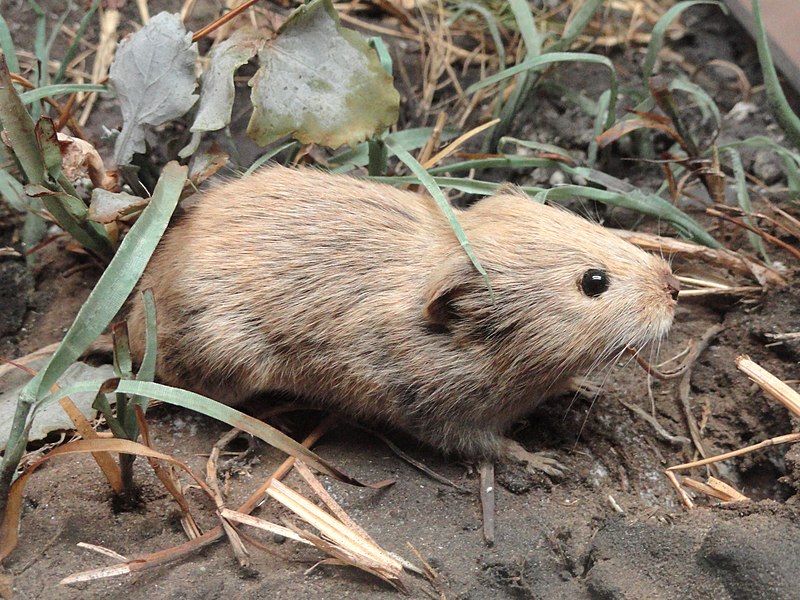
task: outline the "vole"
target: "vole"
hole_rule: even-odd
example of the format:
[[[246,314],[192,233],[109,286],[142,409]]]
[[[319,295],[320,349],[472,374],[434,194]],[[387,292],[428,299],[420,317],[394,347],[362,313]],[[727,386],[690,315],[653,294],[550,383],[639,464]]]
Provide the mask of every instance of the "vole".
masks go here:
[[[680,285],[665,261],[634,246],[601,227],[561,208],[542,205],[513,190],[480,200],[456,215],[492,285],[493,296],[431,197],[347,176],[274,166],[206,190],[163,237],[138,287],[153,290],[156,304],[158,341],[157,377],[161,382],[195,391],[232,405],[262,392],[286,392],[361,421],[392,425],[435,447],[470,458],[494,459],[510,452],[547,471],[547,463],[504,437],[505,430],[547,398],[565,390],[571,377],[613,359],[625,346],[640,346],[661,338],[670,329]],[[136,293],[128,320],[133,359],[141,360],[144,344],[144,319],[141,301]]]

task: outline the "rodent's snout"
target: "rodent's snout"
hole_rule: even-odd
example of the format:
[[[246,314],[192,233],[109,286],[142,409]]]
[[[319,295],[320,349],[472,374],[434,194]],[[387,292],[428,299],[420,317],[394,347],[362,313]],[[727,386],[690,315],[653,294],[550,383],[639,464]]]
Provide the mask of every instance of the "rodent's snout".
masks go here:
[[[681,286],[679,281],[671,272],[667,272],[665,278],[665,286],[667,291],[673,300],[677,301],[679,294]]]

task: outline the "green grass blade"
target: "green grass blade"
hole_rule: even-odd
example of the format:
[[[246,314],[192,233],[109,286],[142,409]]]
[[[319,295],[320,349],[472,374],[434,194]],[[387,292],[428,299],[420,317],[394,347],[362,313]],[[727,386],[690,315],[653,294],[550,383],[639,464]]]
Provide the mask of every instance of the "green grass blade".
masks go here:
[[[456,217],[452,208],[434,179],[413,156],[393,141],[387,142],[387,147],[394,152],[399,159],[410,168],[418,180],[428,191],[448,221],[462,248],[476,269],[482,276],[490,295],[494,302],[494,293],[487,273],[476,256],[472,247]]]
[[[700,86],[692,82],[685,78],[681,77],[670,81],[667,87],[670,91],[678,90],[691,94],[702,113],[703,118],[706,119],[711,115],[714,119],[716,130],[720,130],[722,118],[719,108],[713,98]]]
[[[608,114],[606,122],[607,129],[613,124],[615,116],[615,109],[618,85],[615,69],[612,62],[607,57],[588,53],[564,52],[554,52],[545,54],[522,62],[484,79],[470,86],[465,90],[465,94],[471,94],[481,89],[508,78],[524,72],[537,71],[553,64],[564,62],[580,62],[605,66],[610,71],[609,88],[610,96]]]
[[[48,69],[49,57],[47,51],[47,44],[46,25],[47,17],[45,12],[35,0],[28,0],[28,3],[36,16],[35,32],[34,39],[34,53],[39,63],[39,67],[35,81],[37,87],[42,87],[48,84]]]
[[[136,375],[136,381],[154,381],[156,372],[157,342],[156,306],[152,290],[148,289],[142,293],[142,300],[144,308],[145,320],[145,349],[141,364]],[[142,396],[133,396],[132,403],[139,405],[143,412],[146,412],[149,403],[147,398]]]
[[[77,92],[108,92],[107,86],[96,84],[55,84],[27,91],[20,94],[20,98],[23,104],[30,104],[47,97],[53,97],[58,95],[69,94]]]
[[[756,136],[735,142],[719,146],[721,151],[729,148],[748,147],[760,148],[765,147],[770,149],[776,153],[781,159],[784,165],[788,181],[788,185],[793,194],[800,195],[800,155],[785,148],[766,136]]]
[[[334,467],[314,453],[286,435],[269,425],[230,407],[198,394],[184,390],[150,382],[127,380],[120,380],[116,391],[152,398],[201,413],[247,432],[255,436],[276,448],[307,463],[317,469],[341,481],[354,485],[363,486],[361,482],[345,474]]]
[[[27,212],[27,201],[25,197],[22,184],[4,169],[0,169],[0,194],[8,203],[13,209],[19,212]]]
[[[91,19],[101,4],[101,0],[94,0],[92,4],[85,15],[81,18],[78,29],[72,42],[67,49],[56,74],[53,79],[57,83],[63,80],[67,67],[77,53],[79,48],[80,43],[84,38],[85,33],[90,23]]]
[[[419,149],[426,144],[433,132],[433,128],[428,127],[424,128],[412,128],[383,136],[384,143],[394,143],[408,151]],[[327,161],[331,164],[345,167],[354,168],[368,165],[369,159],[368,142],[363,142],[352,148],[335,155]],[[440,137],[441,141],[449,141],[459,135],[460,131],[453,127],[448,126],[443,129]],[[344,172],[344,168],[334,168],[331,172]]]
[[[727,15],[727,9],[718,0],[686,0],[677,4],[669,9],[658,21],[651,32],[651,38],[643,65],[643,85],[646,89],[649,79],[652,75],[656,60],[659,52],[663,46],[666,31],[670,24],[684,11],[692,6],[700,4],[711,4],[719,6]]]
[[[756,226],[751,216],[753,209],[748,192],[745,173],[739,153],[733,149],[727,149],[726,153],[732,165],[735,181],[735,187],[737,194],[737,200],[740,207],[746,213],[743,217],[743,221],[749,225]],[[762,238],[754,232],[748,230],[746,233],[749,241],[754,250],[770,265],[770,261]]]
[[[55,354],[50,361],[25,388],[33,397],[38,398],[52,386],[64,371],[110,323],[134,288],[162,235],[176,206],[187,177],[187,167],[171,162],[165,166],[150,202],[121,243],[117,252],[87,300],[82,307]]]
[[[768,102],[775,118],[789,139],[796,148],[800,149],[800,119],[792,110],[781,87],[769,48],[768,40],[761,13],[760,0],[753,0],[752,6],[756,35],[756,42],[758,54],[767,93]]]
[[[522,186],[518,188],[532,197],[545,193],[549,200],[561,202],[582,198],[599,202],[610,206],[628,209],[668,222],[686,238],[711,248],[720,248],[721,244],[708,234],[700,224],[667,201],[652,194],[646,194],[636,189],[621,192],[576,185],[566,185],[553,188],[545,188],[534,186]],[[434,182],[440,186],[478,195],[491,195],[504,185],[492,182],[452,177],[434,177]],[[412,184],[421,182],[415,177],[376,177],[372,180],[395,185]],[[574,168],[575,173],[580,173],[582,168]]]
[[[18,94],[13,85],[4,55],[0,55],[0,123],[5,131],[13,151],[29,183],[40,184],[44,182],[45,174],[44,160],[34,132],[34,122],[22,103]]]
[[[485,138],[483,147],[484,151],[494,151],[499,140],[503,136],[510,130],[513,122],[524,102],[529,96],[532,89],[539,79],[531,71],[524,70],[518,74],[515,85],[507,101],[503,104],[498,100],[494,114],[501,121],[491,129],[491,134]],[[533,59],[540,56],[542,49],[542,37],[537,29],[529,3],[525,0],[509,0],[508,4],[512,12],[526,48],[526,59]]]
[[[5,56],[9,70],[14,73],[19,73],[20,69],[14,44],[7,23],[0,13],[0,48]]]
[[[51,54],[53,45],[62,27],[73,7],[70,3],[54,25],[45,46],[45,55],[49,58]]]
[[[582,33],[597,11],[603,4],[604,0],[587,0],[579,6],[578,10],[571,18],[568,22],[564,30],[560,39],[547,49],[552,52],[568,50],[577,37]]]
[[[164,231],[175,208],[187,177],[188,168],[171,161],[164,168],[151,200],[120,245],[116,254],[81,309],[72,325],[46,367],[40,370],[21,391],[10,431],[7,449],[0,463],[0,508],[5,501],[9,487],[26,445],[32,409],[45,398],[49,389],[63,373],[107,326],[123,305],[142,273]]]
[[[431,168],[427,171],[432,175],[438,175],[446,173],[450,174],[468,172],[473,169],[479,170],[484,169],[531,169],[539,167],[554,167],[555,161],[545,158],[528,157],[522,156],[505,155],[503,156],[495,156],[488,158],[467,160]]]
[[[596,164],[599,150],[599,145],[597,139],[602,133],[608,122],[609,116],[613,116],[609,109],[609,105],[611,100],[611,93],[607,90],[601,94],[598,103],[598,110],[594,117],[593,132],[592,138],[587,149],[587,164],[592,167]]]
[[[248,169],[244,172],[243,177],[246,177],[250,175],[260,167],[280,153],[294,146],[301,146],[296,142],[288,142],[273,149],[267,152],[254,161]]]
[[[527,0],[507,0],[512,11],[524,43],[526,50],[526,57],[530,58],[541,55],[542,45],[542,37],[537,29],[530,5]]]
[[[457,9],[447,21],[448,26],[452,27],[467,11],[473,11],[478,13],[485,20],[486,24],[494,43],[498,58],[498,61],[501,69],[505,67],[506,63],[505,47],[499,29],[497,22],[493,13],[485,7],[480,4],[470,1],[464,1],[459,4]]]
[[[389,76],[393,75],[393,64],[391,56],[383,40],[379,37],[370,37],[368,41],[369,46],[375,50],[381,64]]]

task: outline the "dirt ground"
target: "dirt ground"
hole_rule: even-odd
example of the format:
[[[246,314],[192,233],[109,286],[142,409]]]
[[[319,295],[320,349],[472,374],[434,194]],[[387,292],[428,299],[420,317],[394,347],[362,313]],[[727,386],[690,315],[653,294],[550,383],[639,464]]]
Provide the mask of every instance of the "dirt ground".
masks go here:
[[[564,396],[550,401],[519,426],[512,436],[532,451],[548,451],[568,468],[563,478],[534,477],[514,467],[497,467],[496,543],[488,547],[483,538],[477,474],[473,466],[439,454],[397,433],[389,435],[407,453],[464,487],[464,491],[436,482],[397,457],[379,439],[343,423],[315,448],[322,457],[363,481],[397,479],[396,485],[376,491],[325,480],[326,487],[347,512],[385,548],[415,561],[409,543],[437,570],[439,590],[448,600],[516,599],[613,600],[714,598],[720,600],[799,599],[800,511],[800,448],[777,446],[718,464],[711,472],[752,499],[723,507],[701,496],[692,512],[683,508],[663,469],[696,458],[693,445],[667,442],[620,401],[651,409],[645,372],[626,361],[592,377],[604,386],[598,398]],[[267,550],[250,546],[252,562],[248,570],[239,567],[226,543],[219,543],[193,556],[143,573],[65,587],[57,581],[75,572],[111,564],[112,560],[77,546],[80,541],[100,545],[132,558],[185,542],[175,504],[144,461],[135,464],[143,502],[133,510],[119,510],[91,457],[57,459],[41,468],[28,483],[19,546],[3,566],[18,599],[127,599],[392,598],[399,594],[380,581],[349,567],[323,566],[304,572],[324,556],[315,550],[249,531]],[[797,427],[787,411],[766,397],[733,365],[737,355],[747,354],[784,381],[796,379],[800,348],[797,342],[774,343],[770,334],[800,331],[800,287],[793,285],[758,295],[679,303],[673,330],[658,354],[662,359],[676,355],[717,323],[725,327],[695,363],[689,389],[690,404],[708,454],[716,454],[794,431]],[[59,340],[99,273],[99,269],[53,244],[38,257],[33,279],[16,262],[0,258],[0,299],[5,305],[0,322],[0,355],[13,358]],[[742,67],[753,82],[758,81],[754,50],[742,30],[715,9],[701,8],[686,15],[689,34],[669,47],[692,64],[723,57]],[[196,472],[204,473],[206,456],[227,427],[194,413],[162,406],[148,412],[154,447],[187,462]],[[549,95],[534,98],[516,136],[583,149],[592,126],[588,118]],[[239,504],[275,469],[285,456],[252,439],[223,465],[230,478],[229,505]],[[649,381],[656,419],[672,436],[690,437],[676,381]],[[762,93],[755,93],[756,109],[742,122],[726,119],[724,137],[741,139],[759,132],[777,136]],[[618,173],[651,190],[660,185],[660,170],[618,160]],[[308,411],[273,421],[299,439],[323,417]],[[28,5],[16,2],[2,11],[18,38],[32,27]],[[197,489],[187,492],[203,528],[214,527],[213,507]],[[771,159],[755,152],[745,155],[745,167],[766,180]],[[593,98],[597,95],[591,69],[574,69],[564,80],[581,81]],[[620,50],[611,55],[624,77],[632,77],[636,57]],[[0,246],[10,239],[18,223],[8,214],[0,216]],[[414,579],[412,597],[428,598],[435,591],[425,580]],[[716,231],[717,238],[734,248],[745,243],[734,230]],[[602,215],[610,225],[630,225],[635,220],[615,210]],[[676,273],[708,272],[709,265],[675,262]],[[716,97],[725,113],[738,101],[735,93],[721,90]],[[257,514],[279,522],[283,513],[269,502]],[[519,174],[519,181],[549,181],[550,172]],[[794,268],[793,260],[771,248],[775,258]],[[286,483],[306,492],[296,473]],[[708,473],[699,468],[692,473],[700,479]],[[784,185],[779,176],[769,183]]]

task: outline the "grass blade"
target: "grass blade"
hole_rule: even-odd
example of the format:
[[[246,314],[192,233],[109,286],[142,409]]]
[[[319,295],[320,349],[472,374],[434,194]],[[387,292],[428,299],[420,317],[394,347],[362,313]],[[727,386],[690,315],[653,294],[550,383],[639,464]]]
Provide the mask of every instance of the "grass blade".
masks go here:
[[[29,183],[40,184],[44,182],[45,174],[44,160],[36,139],[33,120],[26,110],[20,98],[13,85],[4,55],[0,55],[0,122],[7,136],[14,153]]]
[[[472,247],[456,217],[452,208],[434,179],[413,156],[393,141],[390,143],[387,139],[386,144],[388,148],[394,152],[399,159],[409,167],[416,177],[416,180],[426,188],[447,219],[461,246],[478,272],[482,275],[490,295],[494,301],[493,290],[488,275],[476,256]]]
[[[677,4],[671,8],[658,20],[651,33],[651,38],[643,65],[643,84],[646,88],[649,79],[652,75],[656,60],[659,52],[663,46],[666,31],[670,24],[683,12],[687,9],[695,5],[702,4],[711,4],[719,6],[724,13],[727,14],[727,8],[716,0],[686,0]]]
[[[750,215],[753,213],[753,208],[748,194],[745,173],[739,153],[733,149],[728,149],[726,152],[731,162],[734,173],[738,204],[745,213],[741,219],[749,225],[755,226],[755,222]],[[754,232],[748,230],[746,233],[749,241],[754,250],[764,259],[767,264],[771,264],[770,263],[762,238]]]
[[[54,84],[30,90],[19,95],[20,99],[23,104],[30,104],[48,97],[73,93],[78,92],[108,92],[108,87],[104,85],[94,84]]]
[[[721,248],[720,243],[710,236],[700,224],[667,201],[652,194],[645,194],[637,189],[621,192],[576,185],[566,185],[553,188],[545,188],[533,186],[522,186],[518,188],[532,197],[543,194],[550,200],[557,202],[573,200],[577,197],[595,201],[612,206],[632,210],[670,223],[685,237],[700,244],[713,248]],[[433,177],[434,182],[438,185],[477,195],[491,195],[501,188],[503,184],[486,181],[452,177]],[[408,177],[374,177],[373,180],[394,185],[421,183],[415,176]],[[591,169],[575,168],[576,173],[591,173]],[[553,163],[559,167],[564,168],[562,163]]]
[[[247,432],[286,453],[306,462],[315,468],[345,483],[365,487],[361,482],[343,473],[291,438],[267,424],[228,406],[196,393],[151,382],[127,380],[121,380],[116,390],[118,392],[138,395],[156,399],[204,414]]]
[[[608,68],[610,73],[609,84],[609,103],[606,127],[610,127],[614,120],[618,84],[615,69],[612,62],[606,57],[587,53],[563,52],[552,52],[529,59],[486,78],[470,86],[465,90],[465,94],[470,94],[512,76],[525,72],[537,71],[553,64],[564,62],[580,62],[592,64],[599,64]]]
[[[0,13],[0,48],[6,58],[8,67],[9,70],[14,73],[19,73],[20,69],[14,44],[6,21]]]
[[[63,80],[67,68],[69,64],[78,52],[80,42],[82,41],[91,19],[100,5],[101,0],[94,0],[86,13],[81,19],[73,40],[65,53],[58,70],[53,79],[57,83]]]
[[[570,16],[560,39],[547,49],[552,52],[568,50],[577,37],[581,34],[597,11],[602,5],[605,0],[588,0],[578,4],[577,12]]]
[[[173,162],[166,165],[153,194],[151,201],[120,245],[116,254],[103,274],[48,364],[21,391],[11,428],[7,449],[0,465],[0,509],[4,509],[9,487],[26,445],[31,411],[68,367],[106,327],[118,312],[136,284],[162,235],[176,206],[187,175],[188,168]]]

